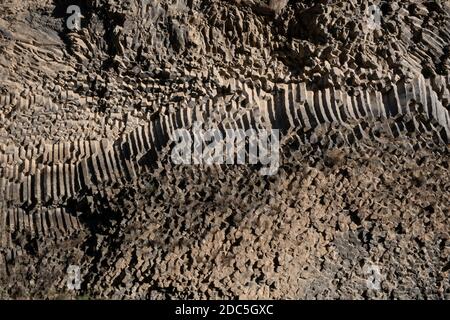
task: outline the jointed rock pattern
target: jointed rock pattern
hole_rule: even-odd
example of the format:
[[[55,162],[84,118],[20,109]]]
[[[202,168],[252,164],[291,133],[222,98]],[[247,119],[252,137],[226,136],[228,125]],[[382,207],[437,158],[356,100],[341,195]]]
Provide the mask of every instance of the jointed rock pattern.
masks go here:
[[[62,0],[21,1],[9,0],[0,3],[0,298],[38,297],[178,298],[450,298],[449,194],[450,80],[450,7],[447,1],[320,1],[192,0],[126,1],[96,0],[67,2]],[[191,128],[196,121],[218,129],[276,128],[282,131],[282,166],[275,177],[260,177],[256,166],[175,166],[169,158],[175,129]],[[83,15],[80,30],[68,30],[66,7],[78,4]],[[82,272],[81,290],[68,291],[66,268],[77,264]],[[367,284],[368,272],[374,267],[381,269],[379,285]],[[380,9],[379,25],[370,20],[371,8]]]

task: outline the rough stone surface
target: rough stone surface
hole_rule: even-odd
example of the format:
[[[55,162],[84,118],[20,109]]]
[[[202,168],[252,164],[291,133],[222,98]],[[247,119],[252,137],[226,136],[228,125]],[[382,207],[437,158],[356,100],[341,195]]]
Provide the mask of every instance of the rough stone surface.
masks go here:
[[[450,299],[450,177],[449,168],[450,106],[450,1],[394,0],[390,1],[186,0],[33,0],[3,0],[0,4],[0,298],[234,299]],[[214,128],[280,128],[282,165],[275,176],[261,176],[256,165],[189,166],[172,164],[170,139],[177,128],[192,128],[195,118]],[[68,28],[68,6],[78,4],[82,16],[80,29]],[[68,266],[80,266],[81,289],[68,289]]]

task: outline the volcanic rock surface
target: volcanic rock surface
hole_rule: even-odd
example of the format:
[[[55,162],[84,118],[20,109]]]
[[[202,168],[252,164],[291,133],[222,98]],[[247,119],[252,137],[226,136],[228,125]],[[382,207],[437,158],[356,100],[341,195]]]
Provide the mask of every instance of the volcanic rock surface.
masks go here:
[[[383,1],[191,0],[1,0],[0,5],[0,298],[235,299],[450,299],[450,174],[449,170],[450,104],[450,1],[400,0]],[[195,121],[219,129],[280,129],[280,168],[274,176],[261,176],[258,165],[175,165],[171,159],[172,139],[175,129],[192,129]],[[67,270],[75,265],[80,272],[80,288],[72,288]],[[75,16],[66,10],[75,4],[82,14],[79,27],[68,24]]]

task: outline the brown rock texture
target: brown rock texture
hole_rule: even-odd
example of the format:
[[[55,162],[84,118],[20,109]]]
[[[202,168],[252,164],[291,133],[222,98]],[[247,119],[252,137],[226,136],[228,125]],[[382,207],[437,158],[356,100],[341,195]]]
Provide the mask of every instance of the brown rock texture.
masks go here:
[[[449,171],[450,103],[450,10],[449,1],[401,0],[384,1],[202,0],[4,0],[0,2],[0,298],[221,299],[450,299],[450,175]],[[196,121],[220,130],[259,128],[280,130],[280,168],[274,176],[261,176],[258,165],[175,165],[171,159],[173,132],[182,128],[191,130]],[[77,266],[80,287],[71,287],[69,268]]]

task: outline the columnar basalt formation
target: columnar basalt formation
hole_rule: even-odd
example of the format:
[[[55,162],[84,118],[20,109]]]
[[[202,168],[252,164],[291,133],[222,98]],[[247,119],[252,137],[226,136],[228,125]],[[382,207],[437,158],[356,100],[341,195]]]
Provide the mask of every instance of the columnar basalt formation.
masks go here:
[[[450,298],[449,194],[450,80],[450,9],[448,1],[366,1],[151,0],[25,1],[7,0],[0,3],[0,298],[38,297],[173,298]],[[280,129],[282,163],[275,177],[259,176],[257,166],[220,165],[204,166],[175,165],[170,157],[175,129],[191,129],[196,121],[217,129]],[[81,288],[75,291],[67,287],[69,264],[81,268]],[[76,5],[82,14],[79,28],[70,28],[68,6]],[[373,284],[368,272],[374,270],[380,273]]]

